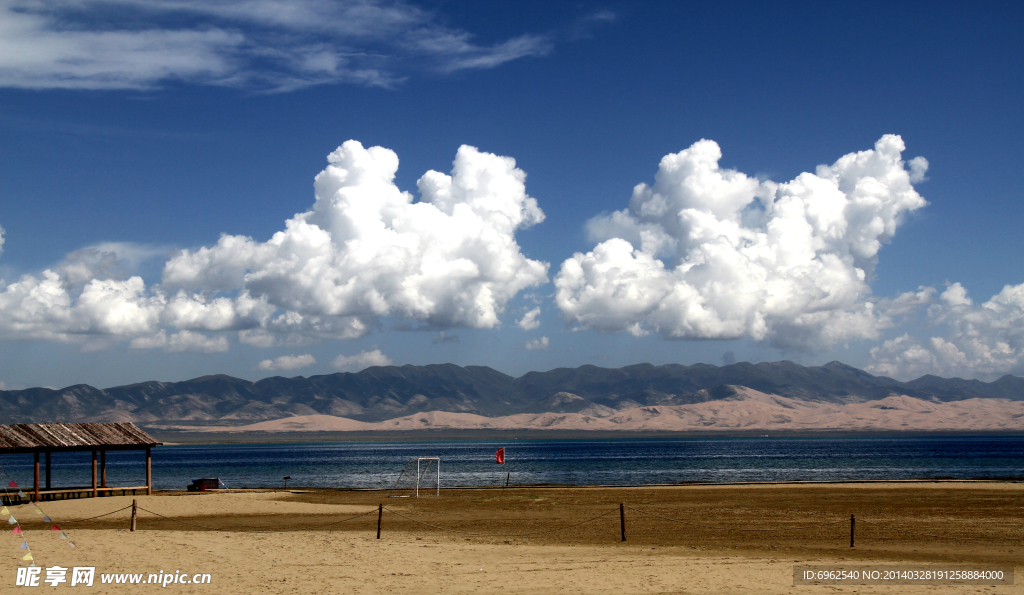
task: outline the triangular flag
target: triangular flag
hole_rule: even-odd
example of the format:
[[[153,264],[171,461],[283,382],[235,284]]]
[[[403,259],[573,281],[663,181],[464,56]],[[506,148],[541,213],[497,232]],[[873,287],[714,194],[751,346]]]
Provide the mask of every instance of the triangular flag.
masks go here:
[[[22,533],[22,531],[20,527],[15,527],[15,529],[13,529],[12,534],[17,535],[23,534]]]
[[[5,506],[1,509],[0,510],[0,514],[7,515],[8,515],[11,513],[7,510],[9,509]]]
[[[36,511],[36,513],[45,516],[43,512],[37,506]]]
[[[52,520],[48,515],[44,515],[43,521],[48,523],[51,522],[52,522]]]
[[[23,542],[20,547],[20,549],[29,549],[29,545],[28,545],[27,541],[23,541]]]
[[[73,541],[69,541],[67,545],[69,546],[67,547],[75,548],[76,546]]]
[[[62,539],[68,539],[68,536],[62,530],[60,537]]]
[[[53,531],[58,531],[62,530],[56,525],[52,525],[54,526],[50,529]]]
[[[8,520],[8,523],[11,524],[17,524],[17,522],[16,518],[12,515]]]
[[[15,481],[11,480],[8,485],[11,487],[18,487]]]
[[[22,560],[30,561],[34,559],[31,553],[29,553],[22,557]]]
[[[28,496],[23,491],[19,490],[18,495],[19,497],[23,498],[27,498]]]

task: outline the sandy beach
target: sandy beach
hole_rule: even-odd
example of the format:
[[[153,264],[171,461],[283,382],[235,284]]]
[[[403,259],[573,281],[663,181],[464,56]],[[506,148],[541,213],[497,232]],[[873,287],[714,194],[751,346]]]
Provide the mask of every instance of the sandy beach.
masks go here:
[[[131,496],[40,503],[41,509],[65,530],[77,547],[69,548],[31,506],[13,508],[39,566],[96,566],[97,580],[88,593],[145,592],[156,585],[100,584],[99,573],[210,573],[212,588],[219,593],[925,593],[1024,593],[1020,578],[1015,586],[851,586],[793,585],[793,564],[999,564],[1024,569],[1024,484],[989,482],[899,482],[895,483],[710,485],[613,488],[576,488],[442,489],[440,497],[388,499],[382,491],[310,490],[155,494],[139,497],[138,531],[129,532],[129,510],[83,522],[73,522],[131,505]],[[20,537],[7,535],[0,592],[21,592],[13,585],[22,554]],[[210,585],[170,584],[165,589],[180,592],[210,591]],[[849,548],[849,514],[857,515],[856,547]],[[627,542],[621,542],[619,504],[625,504]],[[381,540],[376,538],[378,504],[384,504]]]

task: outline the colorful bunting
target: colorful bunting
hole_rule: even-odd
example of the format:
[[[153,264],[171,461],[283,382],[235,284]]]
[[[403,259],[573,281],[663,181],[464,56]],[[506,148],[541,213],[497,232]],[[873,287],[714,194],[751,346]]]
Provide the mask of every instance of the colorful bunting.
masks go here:
[[[18,488],[17,495],[21,498],[29,499],[29,503],[32,504],[35,509],[36,514],[41,515],[44,523],[53,523],[53,521],[40,507],[38,502],[32,501],[28,495],[24,491],[20,489],[15,481],[11,480],[7,485],[13,488]],[[14,525],[11,533],[14,535],[24,535],[18,521],[13,515],[7,505],[0,507],[0,515],[8,516],[8,524]],[[29,551],[20,559],[30,562],[29,567],[37,567],[28,542],[23,538],[20,549]],[[63,530],[56,524],[52,524],[51,531],[55,531],[59,533],[59,538],[63,540],[67,540],[67,546],[71,548],[77,548],[77,546]],[[1,469],[0,475],[6,475]]]

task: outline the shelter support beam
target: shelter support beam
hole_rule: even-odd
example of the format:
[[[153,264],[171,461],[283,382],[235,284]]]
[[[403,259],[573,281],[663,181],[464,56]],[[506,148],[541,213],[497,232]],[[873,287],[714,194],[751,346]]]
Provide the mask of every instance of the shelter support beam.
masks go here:
[[[38,503],[40,495],[40,455],[39,451],[34,451],[34,501]]]
[[[146,451],[146,477],[147,495],[152,495],[152,479],[151,456],[151,448],[147,446]]]
[[[51,452],[47,451],[45,454],[45,487],[47,490],[51,489]]]
[[[92,497],[96,498],[98,493],[97,476],[97,451],[92,449]]]

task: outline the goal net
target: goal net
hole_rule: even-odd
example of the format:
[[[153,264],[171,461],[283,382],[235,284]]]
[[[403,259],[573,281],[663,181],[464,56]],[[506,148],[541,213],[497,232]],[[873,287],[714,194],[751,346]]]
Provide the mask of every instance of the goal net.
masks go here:
[[[412,457],[407,462],[400,475],[389,493],[388,497],[419,497],[421,491],[427,496],[432,490],[435,496],[439,496],[440,478],[439,465],[440,461],[439,457]]]

